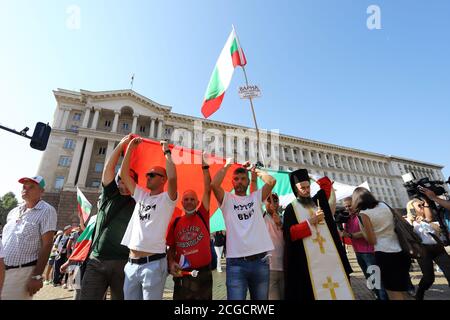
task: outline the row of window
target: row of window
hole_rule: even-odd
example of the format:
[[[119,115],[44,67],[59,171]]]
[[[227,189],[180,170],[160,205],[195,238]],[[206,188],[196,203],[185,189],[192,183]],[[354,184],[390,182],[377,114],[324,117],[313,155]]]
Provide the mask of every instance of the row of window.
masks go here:
[[[58,163],[58,166],[63,167],[70,167],[72,158],[69,156],[60,156]],[[103,170],[104,163],[98,162],[99,163],[95,163],[95,167],[94,170],[96,173],[100,173],[104,171]]]
[[[63,176],[57,176],[55,180],[54,189],[56,190],[60,190],[62,189],[64,185],[65,177]],[[101,183],[101,181],[99,180],[93,180],[91,183],[90,187],[97,188],[99,188]]]

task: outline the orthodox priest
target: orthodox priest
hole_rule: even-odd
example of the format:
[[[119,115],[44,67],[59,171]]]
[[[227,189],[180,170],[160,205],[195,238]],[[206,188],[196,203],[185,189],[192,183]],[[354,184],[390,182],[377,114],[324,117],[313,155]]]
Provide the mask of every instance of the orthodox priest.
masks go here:
[[[340,239],[333,217],[328,198],[332,198],[332,182],[326,177],[317,182],[322,187],[315,196],[311,198],[310,187],[310,178],[306,169],[300,169],[291,173],[289,177],[292,189],[296,198],[285,210],[283,227],[285,242],[285,257],[284,261],[285,279],[285,299],[290,300],[353,300],[354,296],[349,280],[349,275],[352,271]]]

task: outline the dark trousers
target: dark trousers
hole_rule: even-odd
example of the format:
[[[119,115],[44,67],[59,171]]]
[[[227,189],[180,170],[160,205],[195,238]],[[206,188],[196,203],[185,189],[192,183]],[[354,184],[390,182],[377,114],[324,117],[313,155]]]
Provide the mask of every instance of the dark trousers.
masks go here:
[[[367,272],[368,267],[372,265],[376,265],[376,261],[374,253],[360,253],[356,252],[355,254],[359,265],[364,274],[366,279],[367,279],[372,275]],[[382,285],[381,284],[381,288],[373,290],[379,301],[380,300],[388,300],[388,297],[386,292]]]
[[[60,268],[67,260],[67,254],[65,253],[63,254],[61,254],[59,259],[55,260],[54,267],[53,279],[53,283],[54,285],[58,285],[62,283],[61,282],[64,276],[64,274],[61,274],[60,269]]]
[[[426,254],[423,258],[417,260],[421,269],[423,275],[419,283],[417,292],[416,293],[416,299],[423,300],[425,291],[429,289],[435,281],[434,262],[440,267],[443,272],[448,284],[450,285],[450,256],[446,252],[444,247],[438,244],[434,245],[424,245]]]
[[[174,289],[173,300],[212,300],[212,275],[211,270],[207,269],[200,269],[197,277],[195,278],[191,276],[178,277],[174,277]]]
[[[81,300],[104,300],[109,286],[112,300],[123,300],[124,298],[123,288],[124,284],[124,268],[128,260],[101,260],[94,258],[90,258],[86,265],[86,269],[83,276],[81,286]]]

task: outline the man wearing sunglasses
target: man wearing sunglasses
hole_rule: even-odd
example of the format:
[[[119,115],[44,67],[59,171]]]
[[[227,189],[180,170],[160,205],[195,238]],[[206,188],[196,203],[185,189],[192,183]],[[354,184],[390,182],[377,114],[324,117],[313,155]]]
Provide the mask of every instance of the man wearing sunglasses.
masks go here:
[[[123,245],[127,246],[130,250],[128,262],[125,267],[124,300],[162,300],[164,288],[167,275],[166,242],[166,231],[177,202],[177,179],[176,168],[171,156],[171,152],[166,142],[161,142],[162,148],[166,161],[166,168],[156,166],[151,168],[146,175],[149,192],[139,186],[129,177],[122,174],[123,180],[136,202],[136,206],[122,241]],[[124,158],[121,173],[129,170],[131,155],[143,139],[138,137],[131,141]],[[164,193],[164,186],[168,182],[168,191]]]
[[[226,174],[232,163],[232,159],[227,159],[225,166],[214,177],[211,187],[222,211],[226,225],[227,235],[226,243],[227,251],[226,283],[228,300],[245,300],[249,289],[251,300],[267,300],[269,287],[269,269],[268,252],[274,249],[273,244],[264,222],[262,207],[263,202],[270,194],[276,183],[275,178],[260,169],[252,169],[265,183],[262,188],[247,196],[247,192],[250,182],[247,169],[243,167],[237,168],[233,173],[232,182],[235,193],[225,192],[221,185]]]
[[[283,269],[284,243],[282,225],[282,221],[279,212],[280,205],[279,204],[279,198],[276,193],[272,193],[265,202],[266,212],[264,213],[264,217],[266,224],[269,233],[275,248],[271,253],[270,262],[270,270],[269,293],[269,300],[284,300],[284,274]]]
[[[192,190],[188,190],[183,193],[182,200],[183,209],[185,213],[183,216],[176,218],[170,227],[167,237],[167,245],[169,246],[168,255],[169,266],[170,272],[174,278],[174,287],[173,300],[212,300],[212,294],[211,251],[210,247],[209,212],[211,189],[211,179],[208,162],[204,153],[202,167],[204,191],[201,203],[199,201],[196,192]],[[197,270],[199,272],[196,278],[189,275],[183,275],[182,271],[189,272],[189,271]]]

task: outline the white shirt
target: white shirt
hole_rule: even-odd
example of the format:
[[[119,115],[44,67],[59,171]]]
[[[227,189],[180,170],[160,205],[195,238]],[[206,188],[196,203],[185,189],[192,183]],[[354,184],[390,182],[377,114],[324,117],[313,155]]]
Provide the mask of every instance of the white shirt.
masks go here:
[[[376,236],[377,242],[374,246],[374,251],[384,252],[391,253],[401,252],[402,250],[400,245],[396,234],[394,228],[394,222],[393,215],[391,211],[385,204],[380,202],[375,208],[366,210],[360,213],[365,214],[369,217],[373,227],[373,230]]]
[[[0,241],[0,259],[4,258],[4,253],[3,248],[2,241]]]
[[[274,250],[273,244],[264,221],[262,210],[262,188],[248,196],[238,196],[225,191],[223,202],[221,208],[224,218],[227,232],[226,245],[228,258],[236,258],[249,256]]]
[[[4,261],[5,265],[12,266],[16,266],[32,262],[38,259],[39,254],[42,244],[41,236],[50,231],[56,231],[57,215],[56,210],[51,205],[41,199],[33,208],[26,208],[26,204],[24,203],[11,210],[7,217],[7,222],[4,227],[2,240],[4,253],[5,257]]]
[[[121,244],[133,250],[151,253],[166,253],[166,236],[167,228],[173,214],[177,200],[172,201],[167,192],[152,196],[143,188],[136,186],[133,197],[136,202],[135,210],[130,220],[123,238]]]
[[[264,218],[270,236],[274,246],[275,247],[273,251],[271,251],[270,264],[270,270],[275,271],[283,271],[283,266],[284,244],[283,231],[276,225],[272,217],[267,213]]]
[[[436,236],[436,231],[432,228],[430,223],[427,223],[423,221],[419,223],[418,223],[414,221],[413,224],[415,233],[419,235],[421,237],[422,243],[428,245],[433,245],[438,243],[434,240],[434,239],[429,233],[435,234]],[[435,222],[431,222],[433,223],[439,226],[439,223]]]

